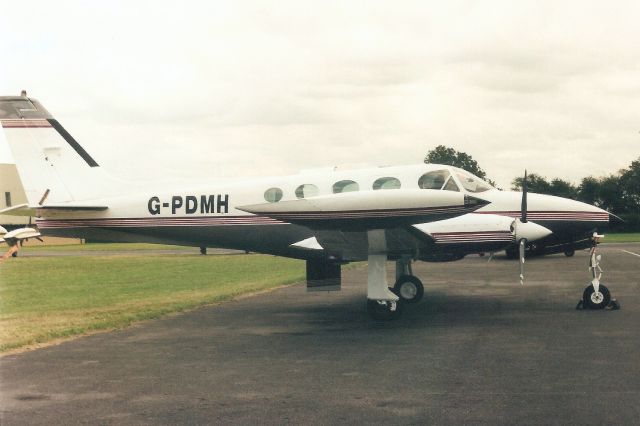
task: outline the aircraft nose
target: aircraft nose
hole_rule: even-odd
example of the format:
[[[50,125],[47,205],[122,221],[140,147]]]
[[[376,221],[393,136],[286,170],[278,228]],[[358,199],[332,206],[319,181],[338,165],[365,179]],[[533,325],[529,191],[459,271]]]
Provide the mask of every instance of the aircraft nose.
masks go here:
[[[593,205],[583,202],[575,200],[571,200],[575,211],[580,211],[583,216],[587,219],[598,221],[610,221],[613,219],[621,220],[621,219],[609,212],[603,209]]]

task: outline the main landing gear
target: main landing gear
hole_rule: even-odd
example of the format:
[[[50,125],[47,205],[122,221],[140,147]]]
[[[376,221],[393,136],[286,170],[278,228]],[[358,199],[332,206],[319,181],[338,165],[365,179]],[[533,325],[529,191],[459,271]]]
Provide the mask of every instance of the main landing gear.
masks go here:
[[[404,257],[396,261],[396,281],[392,291],[395,294],[405,303],[410,304],[414,304],[420,301],[424,295],[424,288],[422,282],[417,277],[413,275],[411,267],[411,258],[407,257]]]
[[[387,288],[398,300],[372,299],[368,297],[367,304],[367,311],[375,320],[382,321],[386,321],[396,319],[401,315],[403,308],[407,305],[418,303],[423,298],[424,292],[424,288],[422,282],[416,277],[411,274],[411,270],[410,260],[398,260],[396,264],[396,274],[398,277],[393,288]],[[386,255],[383,255],[383,260],[385,264],[385,276],[386,274]],[[369,262],[377,262],[369,256]]]
[[[386,275],[387,254],[385,230],[371,230],[367,232],[369,249],[368,260],[367,303],[367,310],[374,320],[385,321],[399,318],[404,304],[414,303],[420,300],[425,293],[421,282],[411,274],[410,258],[399,260],[396,265],[396,283],[391,290],[388,285]]]

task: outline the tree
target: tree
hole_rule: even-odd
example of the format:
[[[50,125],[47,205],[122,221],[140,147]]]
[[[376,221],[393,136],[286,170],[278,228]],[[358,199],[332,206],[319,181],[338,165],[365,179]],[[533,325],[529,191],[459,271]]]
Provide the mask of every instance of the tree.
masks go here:
[[[621,171],[620,182],[619,182],[625,209],[636,214],[640,214],[640,158],[637,160],[632,162],[629,168]]]
[[[623,221],[612,221],[611,226],[617,231],[635,232],[640,231],[640,157],[627,168],[620,170],[617,174],[601,177],[590,176],[583,178],[580,184],[577,188],[566,181],[557,178],[550,181],[545,178],[534,173],[528,174],[528,189],[532,192],[559,196],[578,200],[601,208],[621,217]],[[521,190],[523,178],[519,176],[512,181],[512,190]]]
[[[573,199],[577,199],[578,195],[578,189],[569,182],[559,178],[555,178],[550,182],[544,177],[534,173],[527,174],[527,185],[528,191],[536,193],[551,195]],[[517,177],[512,182],[512,189],[518,191],[522,190],[523,181],[523,177]]]
[[[565,198],[573,199],[577,199],[578,191],[576,187],[569,182],[558,178],[556,178],[551,181],[551,194],[557,196]]]
[[[600,205],[599,190],[600,192],[600,183],[598,179],[589,175],[588,177],[583,178],[578,188],[578,200],[586,203],[598,206]]]
[[[546,194],[551,194],[551,184],[543,177],[535,173],[527,173],[527,185],[528,191],[537,193]],[[512,182],[512,190],[517,191],[521,191],[523,186],[523,177],[516,177]]]
[[[443,145],[438,145],[437,147],[429,151],[423,161],[428,164],[441,164],[454,166],[465,170],[477,176],[482,179],[486,180],[491,184],[495,186],[494,182],[487,178],[486,174],[472,157],[465,152],[461,152]]]
[[[598,207],[599,207],[615,214],[620,214],[624,212],[624,204],[620,182],[620,176],[610,175],[599,180],[600,186],[598,193]]]

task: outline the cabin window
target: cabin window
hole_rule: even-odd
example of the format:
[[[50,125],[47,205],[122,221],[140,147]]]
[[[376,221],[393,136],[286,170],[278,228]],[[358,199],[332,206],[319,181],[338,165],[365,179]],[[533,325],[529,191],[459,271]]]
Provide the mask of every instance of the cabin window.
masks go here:
[[[338,193],[358,191],[359,190],[359,186],[357,182],[350,180],[344,180],[334,183],[333,188],[333,193]]]
[[[319,191],[317,186],[312,184],[302,184],[296,188],[295,192],[296,198],[301,199],[311,197],[318,195]]]
[[[399,189],[401,186],[401,182],[397,178],[393,177],[383,177],[376,180],[373,184],[373,190]]]
[[[5,192],[5,201],[6,207],[10,207],[12,206],[11,193],[9,192]]]
[[[274,188],[270,188],[264,192],[264,197],[267,202],[273,203],[281,200],[283,196],[283,191],[279,188]]]
[[[418,182],[419,187],[422,189],[434,189],[438,190],[442,189],[450,175],[450,173],[446,170],[440,170],[428,172],[421,176]]]

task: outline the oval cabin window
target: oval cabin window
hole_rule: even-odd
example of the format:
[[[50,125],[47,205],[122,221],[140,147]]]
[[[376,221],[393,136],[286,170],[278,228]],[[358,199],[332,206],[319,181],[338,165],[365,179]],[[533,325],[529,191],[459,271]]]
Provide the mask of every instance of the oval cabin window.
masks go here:
[[[305,184],[298,186],[295,191],[295,194],[298,199],[301,199],[311,197],[318,195],[319,191],[317,186],[312,184]]]
[[[373,190],[377,190],[384,189],[382,190],[391,189],[400,189],[401,183],[397,178],[391,177],[383,177],[376,180],[373,184]]]
[[[283,196],[283,191],[279,188],[275,188],[276,187],[265,190],[264,197],[267,202],[273,203],[281,200]]]
[[[350,180],[343,180],[338,182],[334,183],[333,188],[333,193],[335,194],[340,193],[357,191],[359,190],[359,186],[357,182]]]

